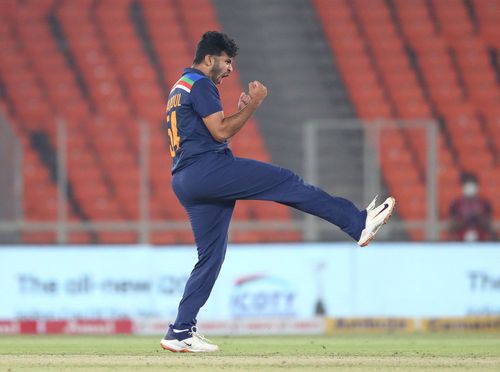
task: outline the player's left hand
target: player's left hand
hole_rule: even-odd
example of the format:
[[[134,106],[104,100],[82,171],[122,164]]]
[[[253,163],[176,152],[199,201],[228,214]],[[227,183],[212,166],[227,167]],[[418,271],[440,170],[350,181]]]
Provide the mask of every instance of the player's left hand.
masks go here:
[[[244,92],[243,91],[240,95],[238,102],[238,110],[241,110],[246,107],[251,100],[251,97]]]

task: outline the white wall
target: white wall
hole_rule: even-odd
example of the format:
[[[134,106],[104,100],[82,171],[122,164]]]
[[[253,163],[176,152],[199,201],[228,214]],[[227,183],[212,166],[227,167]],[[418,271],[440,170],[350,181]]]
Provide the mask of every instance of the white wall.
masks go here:
[[[299,244],[230,246],[225,263],[210,299],[200,314],[200,319],[225,320],[243,317],[265,317],[288,316],[300,318],[309,318],[314,315],[317,302],[321,300],[328,315],[338,317],[375,316],[428,317],[500,314],[500,244],[419,244],[400,243],[396,244],[374,244],[364,250],[351,244]],[[48,318],[148,317],[173,319],[185,282],[196,260],[195,247],[154,248],[150,247],[24,247],[16,246],[0,248],[0,319],[50,317]]]

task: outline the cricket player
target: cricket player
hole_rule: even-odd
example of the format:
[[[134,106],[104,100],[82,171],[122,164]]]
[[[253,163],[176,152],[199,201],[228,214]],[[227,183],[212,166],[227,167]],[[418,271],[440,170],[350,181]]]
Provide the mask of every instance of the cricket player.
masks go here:
[[[274,165],[233,156],[227,141],[237,134],[265,99],[267,94],[267,88],[257,80],[248,84],[248,93],[242,92],[238,102],[238,112],[229,116],[225,115],[217,87],[233,70],[233,62],[238,50],[237,44],[224,33],[209,31],[204,34],[198,44],[192,67],[185,69],[181,77],[172,88],[167,103],[166,118],[170,147],[170,153],[173,158],[172,183],[175,194],[186,210],[189,217],[198,251],[198,260],[187,282],[175,322],[169,326],[168,332],[160,344],[164,349],[176,352],[215,352],[219,349],[196,331],[197,313],[208,299],[224,260],[228,241],[228,229],[236,200],[267,200],[284,204],[329,221],[354,239],[361,246],[366,246],[390,216],[395,206],[395,199],[390,197],[377,207],[374,199],[366,210],[360,210],[349,200],[332,196],[315,186],[306,183],[292,171]]]

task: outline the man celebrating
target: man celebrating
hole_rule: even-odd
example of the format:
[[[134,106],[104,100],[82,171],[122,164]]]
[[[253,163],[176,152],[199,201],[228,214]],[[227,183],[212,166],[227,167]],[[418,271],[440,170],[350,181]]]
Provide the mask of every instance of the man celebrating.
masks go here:
[[[395,199],[391,197],[375,208],[375,198],[366,210],[361,211],[349,200],[332,196],[315,186],[306,183],[298,176],[289,170],[273,165],[252,160],[234,157],[226,142],[237,133],[266,98],[267,88],[257,80],[248,84],[248,93],[241,93],[238,104],[238,113],[225,117],[216,85],[231,74],[233,60],[237,54],[238,47],[235,42],[223,33],[211,31],[205,33],[198,44],[192,67],[185,69],[183,74],[171,90],[167,105],[167,122],[171,156],[173,157],[172,185],[176,195],[188,213],[198,251],[198,260],[187,282],[178,310],[178,315],[160,344],[164,349],[176,352],[208,352],[217,351],[218,347],[210,343],[196,331],[197,313],[208,299],[223,263],[227,246],[229,224],[236,201],[244,199],[275,201],[324,219],[339,227],[362,246],[366,246],[390,216],[395,206]]]

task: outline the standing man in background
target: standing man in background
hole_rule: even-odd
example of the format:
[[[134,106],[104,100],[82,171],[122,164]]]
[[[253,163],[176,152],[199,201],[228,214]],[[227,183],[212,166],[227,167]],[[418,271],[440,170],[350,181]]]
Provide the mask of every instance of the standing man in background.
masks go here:
[[[486,241],[495,239],[491,221],[492,209],[490,202],[482,198],[478,195],[479,191],[479,184],[476,175],[471,173],[463,173],[461,179],[462,191],[463,195],[453,201],[450,207],[450,216],[451,222],[450,229],[450,233],[452,240],[466,241],[470,242],[477,241]]]
[[[366,210],[360,210],[349,200],[332,196],[315,186],[306,183],[298,176],[289,170],[277,166],[248,159],[234,157],[228,146],[228,140],[239,132],[267,96],[267,88],[256,80],[248,84],[248,93],[241,92],[238,103],[238,112],[230,116],[225,116],[217,87],[233,70],[233,62],[238,50],[236,43],[225,34],[212,31],[205,33],[198,44],[192,67],[185,69],[183,74],[171,90],[167,105],[167,129],[170,141],[170,153],[173,158],[172,183],[174,191],[188,214],[198,250],[198,260],[187,282],[175,322],[171,324],[161,344],[164,349],[176,352],[210,352],[219,350],[196,331],[197,313],[208,299],[224,260],[227,246],[229,225],[236,200],[266,200],[280,203],[319,217],[337,226],[356,241],[361,246],[366,246],[391,215],[395,205],[395,198],[389,197],[379,207],[372,201]]]

